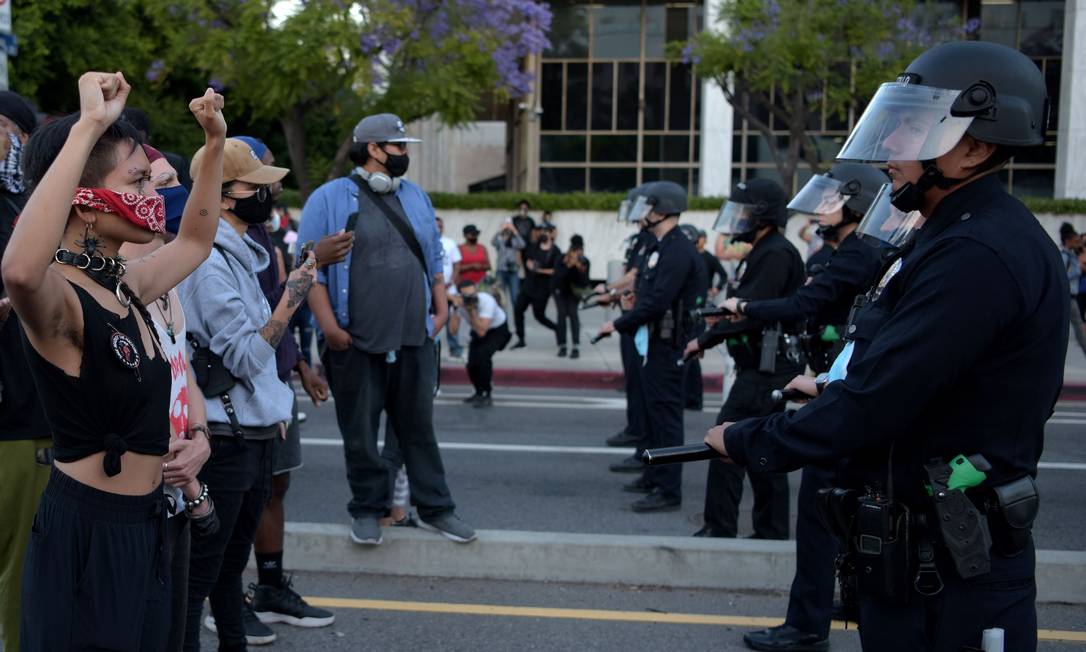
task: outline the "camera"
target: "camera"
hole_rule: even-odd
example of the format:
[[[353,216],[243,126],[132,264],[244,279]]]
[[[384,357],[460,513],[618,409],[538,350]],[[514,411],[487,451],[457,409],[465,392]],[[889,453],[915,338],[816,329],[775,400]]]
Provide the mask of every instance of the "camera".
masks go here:
[[[479,299],[477,295],[474,294],[470,295],[463,295],[463,301],[465,308],[473,307],[478,305]]]

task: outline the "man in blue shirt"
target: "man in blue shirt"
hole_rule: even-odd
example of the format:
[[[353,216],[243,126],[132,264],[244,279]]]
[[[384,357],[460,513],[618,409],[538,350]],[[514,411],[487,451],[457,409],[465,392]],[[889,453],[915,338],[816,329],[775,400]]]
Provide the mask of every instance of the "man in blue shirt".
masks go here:
[[[324,362],[344,443],[348,482],[353,496],[347,507],[352,519],[351,538],[357,544],[378,545],[382,540],[379,520],[389,509],[391,483],[387,466],[378,452],[377,444],[381,412],[387,412],[390,429],[396,431],[422,524],[461,544],[475,540],[475,531],[456,516],[433,429],[433,389],[436,382],[437,362],[432,341],[447,321],[448,306],[442,269],[443,251],[430,198],[418,186],[402,178],[409,166],[408,143],[420,142],[407,136],[401,119],[389,113],[365,117],[354,129],[350,157],[357,167],[352,175],[323,184],[309,197],[303,209],[298,237],[302,243],[319,241],[324,236],[346,230],[354,233],[354,246],[343,262],[321,269],[309,303],[325,342]]]

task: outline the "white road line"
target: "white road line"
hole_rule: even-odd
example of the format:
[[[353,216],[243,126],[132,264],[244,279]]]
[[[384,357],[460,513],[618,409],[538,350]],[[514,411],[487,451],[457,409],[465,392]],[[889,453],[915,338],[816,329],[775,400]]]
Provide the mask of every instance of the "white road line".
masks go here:
[[[461,442],[439,442],[439,448],[443,450],[527,453],[541,453],[599,455],[628,456],[632,454],[632,448],[578,446],[521,445],[511,444],[492,444]],[[1042,462],[1037,466],[1041,469],[1056,470],[1086,471],[1086,463]],[[342,447],[342,440],[329,438],[301,438],[302,445]],[[378,445],[383,446],[383,440],[379,440]]]

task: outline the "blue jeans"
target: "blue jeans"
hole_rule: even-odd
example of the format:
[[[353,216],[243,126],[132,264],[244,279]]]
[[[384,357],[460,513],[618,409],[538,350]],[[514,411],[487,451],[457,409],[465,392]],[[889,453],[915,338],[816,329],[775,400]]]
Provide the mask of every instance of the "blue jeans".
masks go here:
[[[518,270],[503,271],[497,271],[501,284],[508,290],[510,301],[510,306],[515,305],[520,289],[520,278],[518,274]]]

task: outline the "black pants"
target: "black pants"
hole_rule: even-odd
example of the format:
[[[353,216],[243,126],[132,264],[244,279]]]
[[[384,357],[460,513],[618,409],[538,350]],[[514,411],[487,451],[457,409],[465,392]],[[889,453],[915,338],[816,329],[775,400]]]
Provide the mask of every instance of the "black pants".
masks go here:
[[[683,413],[683,369],[676,364],[681,357],[682,351],[661,339],[651,339],[648,348],[647,363],[639,367],[642,411],[642,426],[645,437],[645,447],[650,448],[678,446],[683,444],[684,438]],[[646,467],[643,478],[658,491],[669,498],[682,499],[682,464],[671,464]]]
[[[819,513],[818,500],[818,490],[834,486],[836,474],[831,471],[812,466],[804,467],[798,496],[796,533],[796,572],[792,583],[785,623],[807,633],[828,636],[830,628],[835,581],[835,561],[839,548],[837,540],[825,525]]]
[[[1032,544],[1016,558],[1008,559],[991,552],[991,573],[965,581],[955,574],[948,563],[937,564],[946,587],[937,595],[929,598],[913,593],[909,606],[898,606],[861,594],[860,614],[860,633],[863,649],[884,652],[958,652],[969,649],[980,649],[983,629],[998,627],[1005,630],[1005,651],[1034,651],[1037,646],[1036,587],[1034,574],[1035,552]]]
[[[190,526],[188,517],[182,513],[167,519],[167,545],[169,550],[171,563],[171,580],[170,625],[168,643],[164,649],[170,652],[182,652],[186,626],[189,563],[190,555]]]
[[[733,422],[747,418],[764,416],[784,410],[785,404],[772,401],[770,395],[773,389],[779,389],[796,376],[796,370],[771,375],[752,370],[740,370],[729,394],[717,417],[716,423]],[[709,464],[704,515],[706,525],[728,536],[736,537],[738,530],[738,512],[743,490],[743,481],[746,471],[742,467],[713,459]],[[754,537],[762,539],[787,539],[789,534],[789,490],[787,474],[781,473],[764,473],[750,472],[749,476],[754,495],[753,518]]]
[[[566,339],[567,323],[570,332],[574,348],[579,347],[580,340],[579,298],[575,295],[555,292],[554,296],[558,314],[557,331],[557,342],[559,346],[566,346]]]
[[[209,486],[209,493],[219,517],[220,527],[214,534],[204,536],[193,530],[191,538],[189,581],[184,649],[188,651],[200,650],[200,623],[204,599],[209,598],[220,642],[219,650],[245,650],[246,644],[242,616],[242,574],[249,559],[254,538],[264,507],[270,496],[274,444],[272,439],[249,440],[226,436],[212,436],[212,455],[199,474],[199,479]],[[216,431],[222,424],[211,424]]]
[[[501,326],[488,330],[485,336],[480,337],[472,330],[469,346],[468,357],[466,367],[468,375],[477,393],[490,393],[492,389],[493,366],[492,359],[495,354],[507,346],[512,336],[507,326],[504,322]]]
[[[391,499],[388,463],[381,456],[377,447],[381,412],[387,412],[389,426],[394,430],[411,482],[411,494],[422,518],[434,518],[454,510],[455,506],[446,483],[444,469],[433,428],[433,396],[437,370],[435,350],[431,341],[417,347],[404,347],[398,351],[396,361],[390,365],[385,354],[370,354],[353,347],[341,352],[326,350],[324,361],[331,391],[335,399],[336,416],[343,440],[347,474],[352,496],[347,508],[352,517],[386,514]]]
[[[51,652],[59,650],[91,650],[160,651],[165,648],[170,626],[170,579],[165,537],[164,495],[161,487],[144,496],[117,495],[87,486],[54,468],[34,519],[23,573],[20,648],[25,652]]]
[[[550,294],[546,291],[522,289],[516,300],[514,308],[514,321],[517,338],[523,341],[525,332],[524,317],[529,305],[536,320],[547,329],[558,332],[557,324],[548,318],[545,313]]]
[[[685,367],[684,390],[684,405],[686,409],[699,410],[703,409],[703,394],[704,396],[702,371],[699,359],[695,358],[686,363]]]

